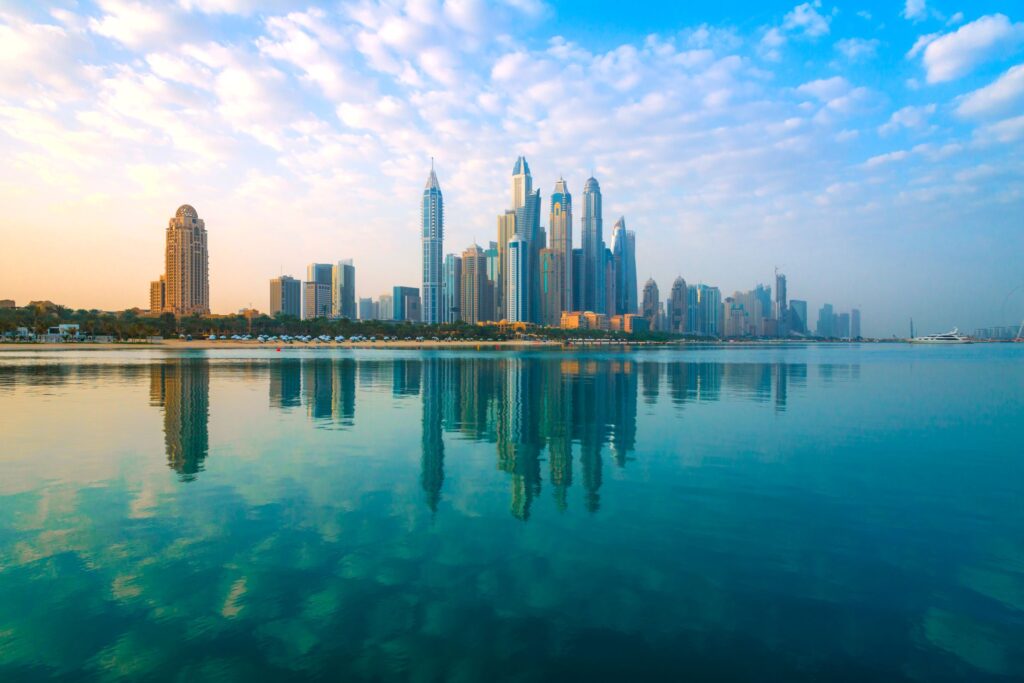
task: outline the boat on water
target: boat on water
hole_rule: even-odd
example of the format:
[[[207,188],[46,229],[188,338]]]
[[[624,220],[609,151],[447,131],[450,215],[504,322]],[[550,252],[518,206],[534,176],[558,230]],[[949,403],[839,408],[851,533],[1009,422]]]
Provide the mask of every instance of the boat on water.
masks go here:
[[[927,344],[965,344],[972,343],[972,339],[959,333],[958,329],[954,328],[951,332],[929,335],[910,339],[910,343]]]

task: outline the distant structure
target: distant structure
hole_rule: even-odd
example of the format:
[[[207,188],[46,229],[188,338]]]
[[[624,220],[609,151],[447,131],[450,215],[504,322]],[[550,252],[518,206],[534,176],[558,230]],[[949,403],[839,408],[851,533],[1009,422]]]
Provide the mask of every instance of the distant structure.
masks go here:
[[[850,339],[857,340],[862,338],[861,329],[861,313],[859,309],[855,308],[850,310]]]
[[[643,290],[642,311],[642,315],[648,322],[648,328],[652,331],[658,331],[660,328],[660,316],[661,306],[658,287],[655,281],[651,278],[646,282]]]
[[[441,298],[442,292],[443,245],[444,229],[443,198],[433,166],[432,160],[431,168],[422,197],[421,207],[422,219],[422,321],[429,324],[436,324],[445,320]]]
[[[530,247],[529,242],[517,233],[507,244],[508,254],[508,270],[505,283],[506,297],[506,305],[505,318],[511,322],[529,322],[529,304],[530,290],[528,277],[530,269]]]
[[[583,300],[579,310],[586,310],[605,314],[605,301],[606,297],[604,277],[605,276],[602,207],[602,194],[597,180],[591,176],[585,183],[583,194],[582,233],[583,267],[580,277]]]
[[[805,300],[791,299],[788,304],[789,316],[789,328],[791,332],[798,334],[807,334],[808,330],[808,321],[807,314],[808,306]]]
[[[451,323],[462,319],[461,314],[462,282],[462,258],[454,254],[447,254],[444,259],[443,268],[441,303],[441,317],[440,322]]]
[[[382,320],[394,320],[393,298],[393,294],[381,294],[378,298],[378,317]]]
[[[697,331],[689,326],[689,303],[688,299],[689,291],[687,284],[681,276],[676,278],[670,292],[667,315],[668,331],[674,334],[683,334]]]
[[[179,207],[174,216],[169,221],[166,233],[165,274],[161,281],[165,282],[160,312],[170,312],[176,315],[209,315],[209,272],[207,234],[204,222],[192,206],[186,204]],[[150,293],[151,310],[154,302],[154,286],[151,282]]]
[[[269,313],[272,317],[281,314],[300,318],[302,311],[301,298],[302,284],[299,280],[289,276],[281,276],[270,280],[270,292]]]
[[[542,281],[542,291],[548,291],[549,301],[546,312],[546,318],[553,319],[557,316],[558,321],[550,324],[559,324],[561,312],[573,310],[572,292],[573,284],[572,256],[573,252],[573,239],[572,196],[563,177],[556,182],[552,196],[549,219],[550,247],[552,254],[549,258],[548,271],[553,279]],[[544,265],[542,261],[542,275],[544,272]]]
[[[329,317],[332,309],[332,299],[331,294],[333,275],[333,268],[332,264],[310,263],[307,267],[306,281],[304,283],[303,319],[313,319],[321,317]]]
[[[613,227],[612,236],[612,250],[614,257],[615,291],[615,313],[621,315],[638,313],[636,262],[636,238],[634,232],[626,230],[625,217],[620,217]]]
[[[371,320],[375,320],[379,318],[378,309],[378,304],[372,298],[366,297],[368,298],[360,298],[358,302],[358,307],[359,319],[364,321]]]
[[[460,304],[461,319],[472,324],[492,320],[494,295],[492,289],[492,283],[488,275],[489,257],[479,245],[472,244],[461,254],[461,272],[460,283],[461,287]]]
[[[150,283],[150,311],[154,313],[161,313],[166,307],[166,278],[162,274],[159,279]]]
[[[399,286],[395,286],[393,289],[392,311],[393,315],[392,319],[399,321],[422,322],[421,299],[419,289],[413,287]]]
[[[355,268],[351,259],[339,261],[331,270],[331,315],[335,318],[344,318],[353,320],[357,317],[355,290],[355,280],[356,276]]]

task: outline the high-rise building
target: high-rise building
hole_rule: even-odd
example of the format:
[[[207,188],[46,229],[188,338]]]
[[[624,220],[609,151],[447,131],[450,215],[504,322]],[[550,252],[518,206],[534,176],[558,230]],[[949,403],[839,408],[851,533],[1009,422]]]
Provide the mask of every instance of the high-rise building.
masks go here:
[[[495,281],[496,313],[497,318],[507,318],[506,303],[506,283],[508,268],[508,242],[515,236],[516,224],[516,215],[514,210],[508,210],[497,217],[497,247],[498,256],[497,277]]]
[[[571,304],[570,309],[573,311],[582,311],[584,307],[584,256],[582,248],[575,248],[572,250],[571,263],[572,281]]]
[[[528,164],[524,156],[519,156],[515,162],[512,174],[512,185],[511,189],[512,199],[512,210],[514,211],[526,204],[527,197],[533,193],[532,184],[532,178]]]
[[[369,297],[365,298],[360,298],[358,302],[358,311],[360,320],[374,320],[379,319],[379,304]]]
[[[603,294],[604,294],[603,309],[610,318],[609,312],[614,311],[617,297],[616,288],[615,262],[613,253],[611,249],[605,247],[603,260],[604,266],[604,272],[603,276],[604,286]]]
[[[346,318],[351,320],[356,318],[355,275],[355,269],[351,259],[339,261],[332,269],[331,288],[331,313],[334,318]]]
[[[501,318],[498,314],[499,308],[499,303],[498,299],[501,290],[500,285],[500,261],[497,241],[490,241],[488,247],[485,251],[486,263],[486,271],[488,282],[490,301],[486,308],[487,312],[487,320],[495,320]]]
[[[800,334],[806,334],[808,330],[807,307],[807,302],[803,300],[789,300],[788,307],[790,312],[789,323],[789,329],[794,332]]]
[[[393,294],[381,294],[378,298],[378,315],[380,320],[394,320],[393,298]]]
[[[269,312],[272,317],[279,314],[291,316],[297,318],[301,317],[302,309],[301,297],[302,291],[302,283],[297,279],[284,275],[270,280],[270,293]]]
[[[572,215],[572,199],[564,179],[560,178],[556,183],[551,199],[551,207],[549,219],[550,247],[555,254],[552,269],[558,269],[559,276],[557,280],[548,283],[559,317],[561,312],[573,310],[572,293],[573,276],[572,271],[572,232],[573,228]],[[547,312],[550,314],[552,310],[549,305]]]
[[[721,333],[723,313],[722,308],[721,294],[719,288],[700,284],[698,288],[698,296],[700,327],[700,335],[707,337],[720,337]]]
[[[675,334],[684,334],[691,330],[688,325],[688,287],[683,277],[677,277],[672,286],[668,303],[668,331]]]
[[[648,279],[644,286],[643,293],[642,314],[648,321],[650,331],[658,331],[660,327],[659,323],[661,307],[658,287],[656,283],[653,279]]]
[[[441,303],[441,322],[450,323],[463,319],[461,313],[462,281],[462,259],[454,254],[447,254],[444,259]]]
[[[861,331],[861,313],[859,309],[855,308],[850,311],[850,337],[855,340],[862,338]]]
[[[442,285],[444,220],[443,215],[443,198],[432,163],[431,168],[422,197],[422,252],[423,256],[422,295],[423,321],[429,324],[436,324],[444,319],[441,299]]]
[[[538,322],[540,307],[539,251],[543,248],[546,237],[539,225],[541,202],[539,189],[526,196],[524,205],[516,208],[516,234],[526,241],[530,252],[526,263],[528,270],[526,276],[527,285],[526,310],[525,322]]]
[[[395,286],[393,289],[393,319],[402,321],[419,322],[422,320],[421,303],[420,293],[418,288],[402,286]]]
[[[541,250],[539,254],[540,266],[540,320],[542,324],[553,327],[559,326],[563,309],[562,295],[564,282],[562,267],[566,260],[564,255],[551,248],[546,248]]]
[[[158,280],[151,281],[150,286],[149,308],[152,313],[161,313],[166,307],[166,279],[164,275],[161,275]]]
[[[332,299],[331,295],[333,274],[333,264],[312,263],[307,266],[306,280],[304,286],[303,317],[307,319],[330,316],[332,311]]]
[[[511,322],[529,322],[529,307],[530,285],[529,281],[530,247],[529,242],[517,234],[508,243],[508,270],[505,281],[505,291],[506,319]]]
[[[613,228],[612,234],[613,252],[615,259],[615,289],[616,299],[615,312],[619,314],[635,314],[638,310],[635,241],[635,232],[626,230],[625,218],[621,216]]]
[[[191,205],[179,206],[174,217],[170,218],[166,234],[165,269],[165,309],[178,315],[209,314],[209,277],[207,235],[205,224]]]
[[[851,336],[850,314],[846,312],[835,315],[835,326],[833,332],[834,336],[841,339],[849,339]]]
[[[600,187],[597,180],[591,176],[585,183],[583,197],[582,230],[583,270],[581,274],[583,298],[582,309],[605,314],[604,252],[602,206],[602,197]]]
[[[831,338],[835,336],[834,327],[834,316],[832,304],[824,304],[819,311],[816,329],[816,335],[825,338]]]
[[[473,244],[464,251],[461,258],[461,301],[460,306],[463,320],[473,324],[493,319],[493,298],[492,285],[487,273],[489,258],[479,245]]]
[[[787,302],[787,291],[786,276],[776,270],[775,287],[775,299],[774,316],[779,322],[781,327],[786,318],[788,309]]]

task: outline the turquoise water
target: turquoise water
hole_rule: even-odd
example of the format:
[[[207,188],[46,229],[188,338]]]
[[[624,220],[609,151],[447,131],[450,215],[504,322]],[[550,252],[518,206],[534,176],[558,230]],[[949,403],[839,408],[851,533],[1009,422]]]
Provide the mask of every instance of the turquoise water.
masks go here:
[[[1007,680],[1024,677],[1024,344],[940,347],[830,346],[515,353],[436,351],[4,352],[0,358],[0,680],[480,680]]]

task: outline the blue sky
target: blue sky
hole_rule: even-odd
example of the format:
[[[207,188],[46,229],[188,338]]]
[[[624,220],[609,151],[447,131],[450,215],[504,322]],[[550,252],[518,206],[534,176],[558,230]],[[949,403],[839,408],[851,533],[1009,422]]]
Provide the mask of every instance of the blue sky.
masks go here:
[[[147,283],[162,272],[163,229],[179,203],[192,203],[207,222],[211,247],[211,300],[216,312],[267,306],[267,279],[282,272],[300,276],[307,262],[355,259],[359,296],[376,296],[394,284],[418,285],[418,201],[433,155],[446,201],[446,252],[495,239],[495,216],[509,205],[509,174],[516,155],[526,154],[545,202],[561,174],[577,198],[592,169],[604,188],[606,232],[620,214],[637,234],[639,273],[668,290],[675,276],[721,286],[724,296],[770,280],[775,265],[788,274],[791,297],[863,309],[866,334],[904,334],[911,315],[923,331],[1010,323],[1024,318],[1024,166],[1024,10],[1014,2],[783,2],[647,3],[435,0],[303,4],[249,0],[184,0],[157,4],[102,0],[96,2],[8,3],[0,11],[0,142],[7,161],[1,170],[0,297],[51,299],[75,306],[146,306]]]

